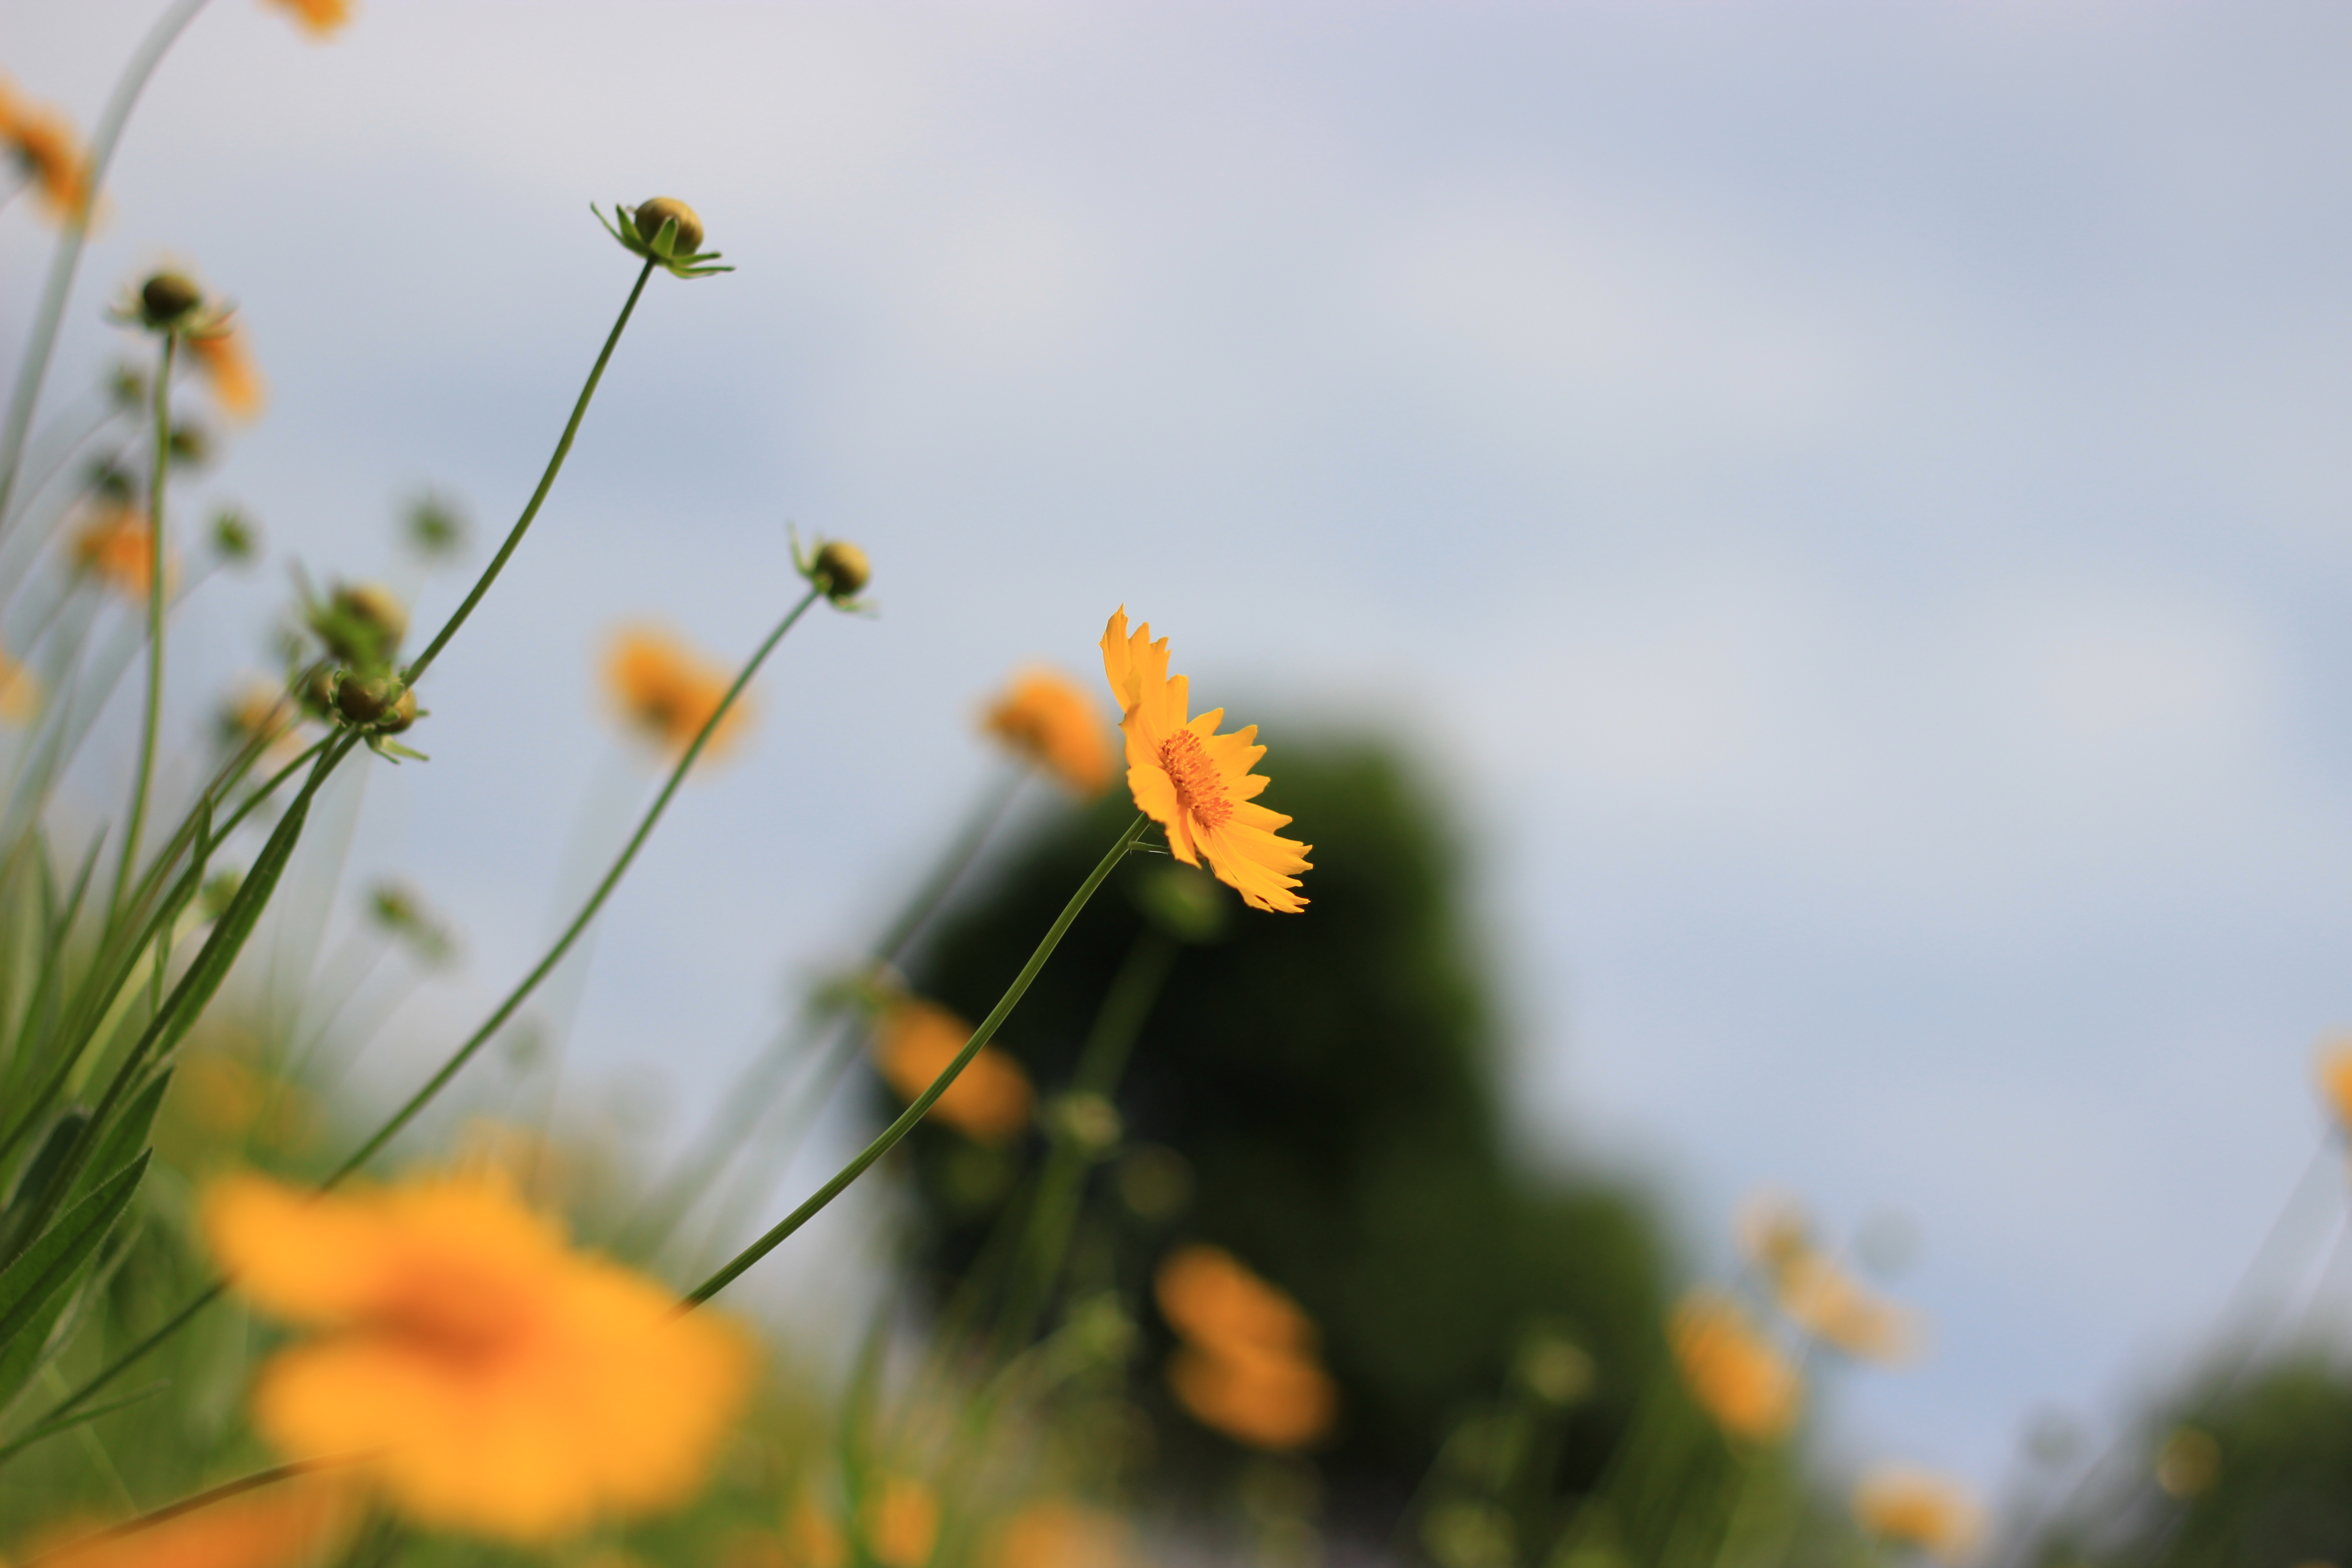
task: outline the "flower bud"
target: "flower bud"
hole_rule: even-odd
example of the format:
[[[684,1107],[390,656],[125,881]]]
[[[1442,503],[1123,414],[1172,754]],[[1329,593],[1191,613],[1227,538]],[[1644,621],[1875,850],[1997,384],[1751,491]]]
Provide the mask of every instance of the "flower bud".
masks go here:
[[[169,454],[173,464],[186,467],[201,467],[211,460],[215,448],[212,437],[202,426],[182,423],[173,425],[169,436]]]
[[[361,676],[345,669],[333,685],[333,709],[343,720],[358,727],[390,729],[391,722],[398,720],[400,701],[409,697],[406,689],[389,675]],[[413,698],[407,701],[409,722],[414,721]]]
[[[139,296],[142,315],[146,324],[160,331],[171,331],[182,325],[202,304],[202,293],[197,285],[182,274],[167,271],[154,274],[142,286]]]
[[[212,525],[212,542],[215,550],[226,562],[240,564],[250,561],[259,552],[260,542],[257,527],[240,511],[230,507],[215,515]]]
[[[313,614],[311,626],[330,652],[342,661],[356,666],[378,666],[389,660],[407,630],[407,613],[390,591],[378,584],[338,585],[324,609]]]
[[[404,688],[399,696],[393,703],[389,714],[376,724],[379,732],[385,734],[396,734],[404,732],[413,726],[418,716],[417,701],[413,688]]]
[[[335,688],[336,672],[331,668],[322,666],[312,672],[302,684],[297,695],[299,705],[308,715],[322,720],[331,718],[336,712]]]
[[[649,244],[656,239],[666,221],[675,220],[677,226],[672,247],[673,256],[683,257],[699,253],[705,231],[698,216],[689,205],[675,198],[658,196],[635,208],[634,221],[638,236]]]
[[[854,597],[866,587],[870,578],[870,566],[866,553],[858,547],[846,542],[834,541],[823,544],[816,552],[807,573],[809,582],[836,605]]]

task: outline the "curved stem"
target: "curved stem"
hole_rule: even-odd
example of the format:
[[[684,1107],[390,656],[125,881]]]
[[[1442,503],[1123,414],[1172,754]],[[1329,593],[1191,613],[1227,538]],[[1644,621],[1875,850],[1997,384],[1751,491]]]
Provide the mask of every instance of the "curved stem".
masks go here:
[[[460,605],[404,674],[404,682],[412,685],[418,680],[476,608],[517,548],[547,498],[572,445],[603,374],[656,264],[650,258],[646,262],[593,365],[542,477],[520,518]]]
[[[92,137],[81,201],[66,217],[12,395],[5,424],[0,426],[0,519],[5,521],[37,405],[102,184],[131,111],[163,55],[209,0],[180,0],[156,22],[127,63]]]
[[[110,925],[137,862],[153,772],[164,671],[164,510],[171,454],[170,384],[179,334],[167,330],[163,335],[160,366],[155,386],[153,419],[154,452],[148,508],[149,576],[147,600],[148,675],[140,756],[109,917]]]
[[[68,1561],[92,1546],[141,1533],[218,1502],[301,1476],[352,1466],[375,1458],[375,1450],[362,1453],[289,1462],[244,1476],[71,1542],[26,1561],[23,1568],[38,1568],[41,1564]]]
[[[957,1056],[882,1133],[797,1209],[736,1256],[684,1299],[680,1310],[689,1310],[708,1300],[821,1211],[909,1132],[998,1030],[1036,977],[1068,929],[1106,879],[1133,847],[1150,821],[1139,813],[1074,894],[1018,974]]]
[[[565,955],[592,921],[630,867],[710,737],[774,647],[822,595],[814,587],[793,606],[752,655],[677,764],[625,848],[579,912],[541,961],[416,1093],[321,1184],[321,1190],[331,1189],[359,1169],[413,1121],[513,1015]]]

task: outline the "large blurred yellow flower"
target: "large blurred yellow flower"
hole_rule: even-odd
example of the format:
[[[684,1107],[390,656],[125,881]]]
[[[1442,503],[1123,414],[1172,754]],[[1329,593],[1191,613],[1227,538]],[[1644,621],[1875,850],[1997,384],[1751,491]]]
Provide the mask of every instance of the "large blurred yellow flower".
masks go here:
[[[1158,1270],[1154,1289],[1163,1317],[1184,1342],[1167,1366],[1171,1391],[1189,1413],[1204,1424],[1254,1447],[1279,1451],[1307,1447],[1328,1434],[1337,1412],[1338,1390],[1318,1362],[1315,1324],[1293,1300],[1221,1248],[1193,1244],[1173,1251]]]
[[[352,13],[351,0],[268,0],[290,14],[298,23],[315,37],[324,37],[331,35],[349,22]]]
[[[1984,1513],[1964,1488],[1949,1479],[1906,1468],[1888,1467],[1869,1472],[1858,1485],[1853,1501],[1853,1515],[1865,1531],[1885,1542],[1923,1549],[1946,1563],[1958,1563],[1970,1555],[1983,1535]]]
[[[47,216],[63,219],[79,209],[87,192],[87,160],[68,121],[58,113],[24,100],[5,79],[0,79],[0,142],[31,185]]]
[[[1674,1310],[1668,1324],[1668,1341],[1690,1394],[1729,1435],[1753,1441],[1769,1441],[1784,1434],[1795,1419],[1801,1396],[1797,1369],[1760,1332],[1737,1302],[1719,1292],[1699,1291],[1685,1298]]]
[[[143,605],[147,599],[153,560],[153,533],[143,512],[125,505],[109,503],[92,514],[75,533],[70,549],[77,570],[102,582],[125,597]],[[168,553],[163,566],[165,595],[172,593],[176,573]]]
[[[184,341],[195,363],[224,412],[239,420],[250,420],[260,414],[267,396],[264,381],[251,357],[242,331],[232,323],[218,331],[190,334]]]
[[[674,1297],[654,1282],[567,1247],[558,1224],[522,1206],[505,1182],[479,1177],[431,1176],[380,1190],[317,1196],[250,1175],[215,1183],[203,1204],[206,1236],[236,1289],[264,1312],[320,1330],[264,1365],[252,1400],[257,1426],[276,1447],[297,1456],[373,1454],[366,1466],[394,1506],[421,1523],[525,1542],[551,1541],[605,1518],[639,1514],[680,1502],[699,1486],[718,1443],[745,1396],[752,1350],[740,1331],[711,1314],[677,1315]]]
[[[929,1088],[971,1037],[972,1026],[950,1011],[929,1002],[909,998],[893,1003],[876,1026],[874,1046],[877,1067],[885,1080],[900,1098],[910,1102]],[[955,1127],[980,1142],[999,1144],[1019,1135],[1029,1125],[1034,1094],[1027,1075],[1012,1057],[990,1046],[982,1047],[932,1106],[929,1115]]]
[[[1151,641],[1148,623],[1129,636],[1124,607],[1111,617],[1101,643],[1107,677],[1122,709],[1129,786],[1139,808],[1164,827],[1171,854],[1189,866],[1207,859],[1211,869],[1255,908],[1278,912],[1300,912],[1307,901],[1291,890],[1300,885],[1294,873],[1312,868],[1304,858],[1311,847],[1277,835],[1292,820],[1255,803],[1270,781],[1249,772],[1265,752],[1254,742],[1255,725],[1225,736],[1215,733],[1224,713],[1220,708],[1190,719],[1187,678],[1168,675],[1168,639]]]
[[[734,680],[734,671],[707,661],[677,637],[649,626],[632,626],[615,633],[609,646],[605,664],[606,686],[621,714],[642,733],[674,752],[683,753],[719,709]],[[704,748],[704,760],[718,758],[738,740],[748,717],[748,700],[739,700],[727,713]]]
[[[988,733],[1083,797],[1099,795],[1109,782],[1113,761],[1106,728],[1095,705],[1076,684],[1055,671],[1034,668],[1023,672],[987,710],[982,722]]]

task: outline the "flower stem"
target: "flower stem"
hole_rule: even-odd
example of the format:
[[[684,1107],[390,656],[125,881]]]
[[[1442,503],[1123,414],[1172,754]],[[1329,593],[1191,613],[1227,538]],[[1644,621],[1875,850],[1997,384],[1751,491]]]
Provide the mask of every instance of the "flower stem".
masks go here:
[[[103,181],[133,107],[165,53],[209,0],[181,0],[151,28],[130,59],[102,114],[91,142],[81,199],[66,216],[11,397],[5,424],[0,424],[0,520],[5,519],[35,412]]]
[[[148,675],[140,756],[118,873],[109,908],[110,926],[136,865],[152,784],[164,672],[164,512],[171,453],[170,385],[179,333],[167,330],[163,334],[154,392],[154,453],[148,507],[149,563],[147,604]]]
[[[141,1533],[218,1502],[301,1476],[349,1467],[375,1458],[374,1451],[294,1461],[246,1475],[74,1541],[25,1562],[24,1568],[40,1568],[41,1564],[69,1559],[81,1553],[88,1547]]]
[[[569,453],[601,378],[656,264],[650,258],[645,264],[591,371],[556,447],[537,487],[518,521],[462,603],[420,655],[404,670],[404,682],[412,685],[418,680],[476,608],[517,548],[543,504]]]
[[[721,1268],[684,1299],[680,1310],[689,1310],[710,1299],[820,1212],[908,1133],[995,1034],[1031,985],[1075,920],[1104,881],[1138,842],[1150,820],[1140,813],[1118,837],[1066,905],[1027,962],[956,1057],[899,1117],[804,1203]]]
[[[538,963],[416,1093],[321,1184],[321,1190],[331,1189],[352,1174],[411,1122],[505,1024],[562,959],[594,918],[632,864],[710,737],[775,647],[822,595],[813,587],[777,625],[751,658],[678,761],[623,851],[572,921]]]

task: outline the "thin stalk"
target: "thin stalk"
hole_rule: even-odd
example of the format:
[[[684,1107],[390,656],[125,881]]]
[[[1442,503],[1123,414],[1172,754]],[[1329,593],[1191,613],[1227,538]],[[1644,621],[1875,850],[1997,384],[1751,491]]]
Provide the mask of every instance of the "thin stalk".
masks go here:
[[[822,595],[813,587],[779,623],[751,657],[686,751],[622,852],[571,923],[539,963],[435,1074],[394,1116],[321,1184],[322,1190],[331,1189],[352,1174],[411,1122],[500,1028],[562,960],[590,924],[633,863],[710,737],[774,647]]]
[[[1102,883],[1137,844],[1150,820],[1140,813],[1120,836],[1072,897],[1015,978],[957,1056],[900,1116],[802,1205],[740,1252],[684,1299],[680,1310],[689,1310],[709,1300],[821,1211],[909,1132],[1003,1025],[1039,973],[1066,932]]]
[[[154,449],[148,512],[150,565],[147,598],[148,675],[140,756],[114,889],[108,910],[110,925],[137,860],[153,773],[164,672],[164,510],[171,455],[170,385],[178,337],[176,331],[163,331],[152,416]]]
[[[51,263],[0,436],[0,520],[5,518],[36,409],[102,184],[131,113],[157,66],[181,33],[203,8],[208,0],[179,0],[151,29],[129,60],[93,134],[81,201],[66,217]]]
[[[71,1542],[26,1561],[23,1568],[39,1568],[43,1564],[69,1559],[91,1546],[139,1534],[218,1502],[309,1474],[349,1467],[375,1458],[374,1450],[362,1453],[289,1462],[244,1476]]]
[[[515,552],[546,499],[566,458],[607,364],[656,262],[646,259],[593,365],[543,475],[520,518],[460,605],[404,674],[404,683],[415,685],[473,612]]]

